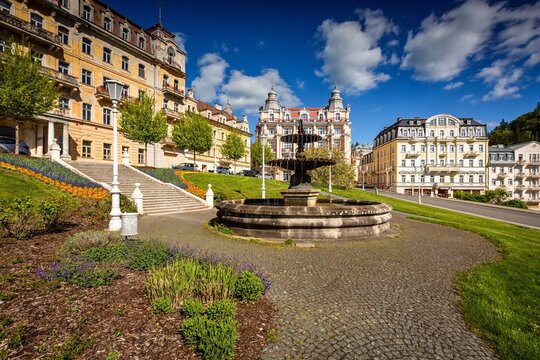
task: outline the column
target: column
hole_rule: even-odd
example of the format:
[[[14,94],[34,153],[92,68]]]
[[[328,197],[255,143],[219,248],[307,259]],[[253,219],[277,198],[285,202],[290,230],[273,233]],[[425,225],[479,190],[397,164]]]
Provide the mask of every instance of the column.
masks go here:
[[[37,137],[36,152],[36,156],[43,156],[44,135],[44,124],[37,124]]]
[[[63,144],[62,153],[61,157],[65,159],[70,159],[71,157],[69,153],[69,145],[70,139],[69,141],[68,123],[64,123],[63,126]]]
[[[48,122],[48,134],[47,145],[48,145],[47,149],[47,153],[51,152],[50,151],[51,145],[53,144],[54,134],[54,122],[50,120]]]

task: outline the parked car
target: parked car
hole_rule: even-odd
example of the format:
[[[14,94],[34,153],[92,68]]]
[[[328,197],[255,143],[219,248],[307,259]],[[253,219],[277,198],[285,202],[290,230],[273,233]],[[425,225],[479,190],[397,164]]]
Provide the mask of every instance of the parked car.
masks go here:
[[[219,174],[231,174],[231,170],[230,167],[224,166],[217,166],[215,172]]]
[[[271,173],[265,172],[265,179],[273,179],[273,174]],[[258,173],[256,176],[259,178],[262,178],[262,173]]]
[[[197,165],[196,167],[194,163],[184,163],[182,164],[173,166],[172,168],[175,169],[187,171],[199,171]]]
[[[244,170],[246,169],[242,170],[236,175],[245,176],[254,177],[256,176],[256,172],[252,170]]]
[[[13,138],[4,136],[0,136],[0,152],[5,153],[15,153],[15,143],[16,145],[15,138]],[[30,156],[30,150],[28,146],[23,140],[19,140],[19,154],[24,155]]]

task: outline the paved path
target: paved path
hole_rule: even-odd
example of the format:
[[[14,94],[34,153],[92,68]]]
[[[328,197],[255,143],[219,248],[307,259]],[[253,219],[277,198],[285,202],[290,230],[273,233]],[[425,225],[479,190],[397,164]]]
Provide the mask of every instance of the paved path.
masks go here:
[[[440,198],[422,197],[422,203],[469,214],[503,221],[516,224],[540,229],[540,211],[530,210],[524,210],[467,201],[463,201]],[[406,195],[393,192],[382,191],[380,190],[378,194],[416,202],[417,196]]]
[[[458,308],[459,297],[453,287],[453,279],[458,272],[495,258],[497,253],[493,246],[477,236],[450,228],[408,220],[403,215],[394,214],[393,223],[400,227],[402,234],[395,237],[354,243],[326,245],[310,249],[278,248],[224,238],[207,230],[205,223],[216,214],[213,210],[197,213],[143,218],[140,223],[140,235],[184,246],[190,244],[197,249],[231,255],[257,264],[259,269],[270,275],[274,285],[268,295],[277,308],[276,327],[281,334],[281,341],[265,348],[262,359],[493,359],[493,353],[486,348],[480,339],[467,329]]]

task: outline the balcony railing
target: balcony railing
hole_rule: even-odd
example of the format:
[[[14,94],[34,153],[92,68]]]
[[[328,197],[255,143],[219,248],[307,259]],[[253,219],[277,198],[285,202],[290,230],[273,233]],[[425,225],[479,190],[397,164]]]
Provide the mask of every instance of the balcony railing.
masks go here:
[[[426,172],[434,173],[445,172],[459,172],[459,167],[455,166],[431,166],[431,165],[426,167]]]
[[[55,34],[40,27],[34,25],[29,22],[25,21],[14,16],[9,13],[4,11],[0,11],[0,23],[4,24],[11,28],[15,30],[21,31],[37,39],[45,42],[52,45],[57,46],[61,46],[61,41],[59,35]]]
[[[472,158],[476,157],[480,155],[480,153],[476,151],[468,151],[464,153],[464,157],[467,158]]]
[[[497,176],[497,178],[504,178],[508,176],[508,174],[506,173],[498,173]]]
[[[180,89],[177,87],[172,86],[168,84],[164,84],[161,90],[162,90],[163,93],[168,93],[177,96],[184,97],[184,91]]]
[[[535,184],[537,185],[532,185],[528,187],[528,190],[535,191],[539,191],[540,189],[540,184]]]
[[[41,72],[53,78],[61,85],[63,85],[72,88],[79,88],[78,78],[74,76],[57,71],[49,68],[43,67],[42,66],[41,71]]]
[[[538,159],[534,159],[530,161],[529,164],[530,165],[540,165],[540,160]]]
[[[519,191],[523,191],[527,189],[528,188],[524,185],[517,185],[515,188],[515,190]]]
[[[180,114],[178,112],[168,108],[162,108],[163,113],[168,117],[176,119],[180,118]]]
[[[96,91],[95,93],[96,97],[98,100],[105,99],[110,99],[110,95],[106,86],[103,85],[101,86],[96,87]],[[135,101],[138,99],[125,94],[121,94],[120,102],[129,101]]]
[[[406,155],[407,158],[415,158],[419,156],[420,156],[420,152],[407,152]]]
[[[522,173],[517,173],[515,176],[515,178],[523,178],[527,176],[529,174],[525,173],[521,172]]]
[[[540,177],[540,173],[531,173],[527,175],[528,178],[537,179],[539,179]]]

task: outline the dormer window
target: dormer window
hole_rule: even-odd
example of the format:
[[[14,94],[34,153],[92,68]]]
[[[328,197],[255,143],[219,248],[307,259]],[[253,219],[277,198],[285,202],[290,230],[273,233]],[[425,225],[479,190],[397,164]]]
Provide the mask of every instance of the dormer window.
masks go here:
[[[43,27],[43,17],[35,13],[31,13],[30,18],[30,23],[35,27],[42,29]]]
[[[340,113],[339,112],[335,114],[335,119],[338,121],[340,121]]]
[[[175,52],[174,48],[170,47],[167,50],[167,60],[169,64],[174,64]]]
[[[140,36],[138,40],[138,46],[139,48],[144,50],[145,48],[145,38],[142,36]]]
[[[130,32],[128,28],[123,28],[122,31],[122,39],[126,41],[129,41],[129,36]]]
[[[91,21],[93,16],[93,12],[91,7],[87,5],[83,6],[83,11],[82,16],[83,14],[83,19],[90,21]]]
[[[113,28],[113,23],[110,17],[104,17],[103,24],[104,29],[107,31],[112,32]]]
[[[69,9],[69,0],[61,0],[60,2],[60,6],[66,9]]]
[[[272,113],[269,115],[270,121],[274,121],[274,114]]]
[[[324,115],[325,114],[321,113],[319,115],[319,120],[322,121],[324,120]]]

